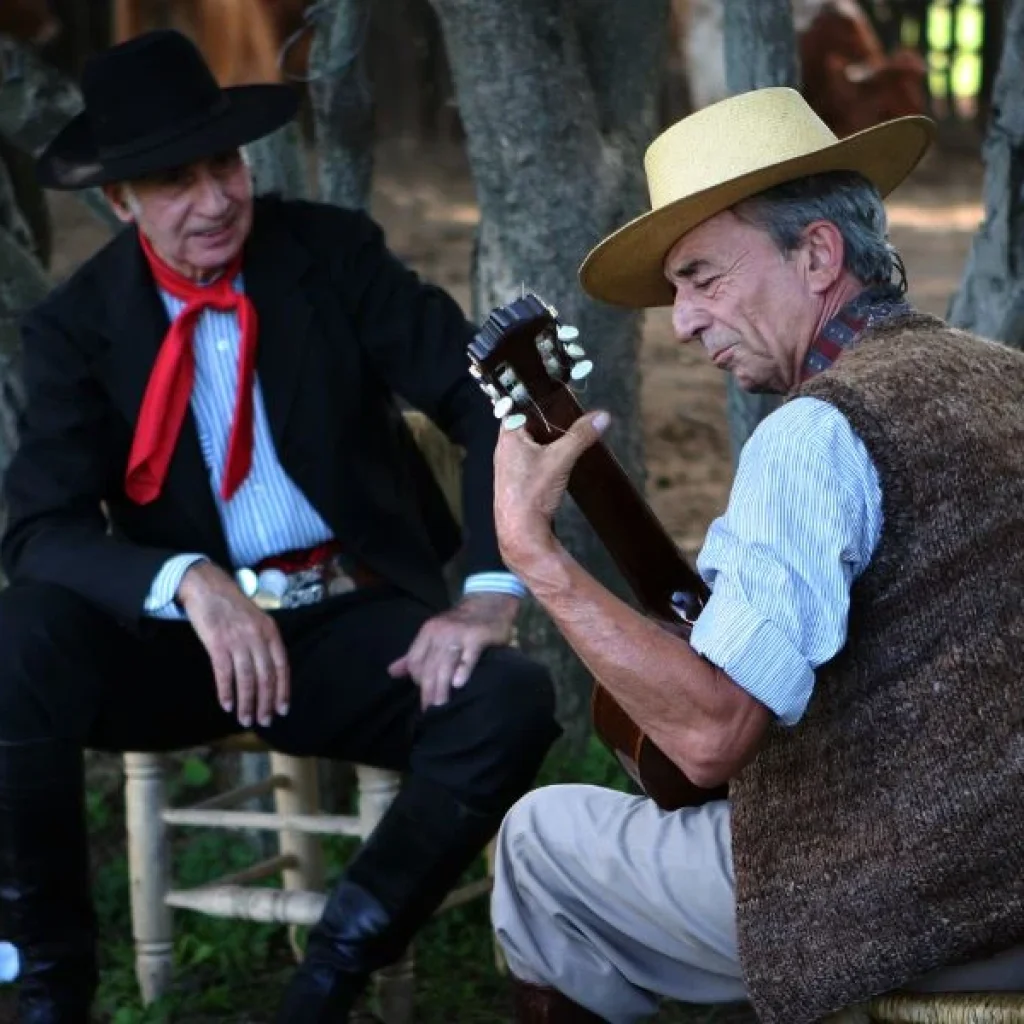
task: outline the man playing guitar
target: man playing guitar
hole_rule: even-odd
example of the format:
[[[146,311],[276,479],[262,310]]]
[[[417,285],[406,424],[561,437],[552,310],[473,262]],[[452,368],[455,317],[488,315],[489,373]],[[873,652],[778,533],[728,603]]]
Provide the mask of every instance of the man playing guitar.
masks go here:
[[[931,141],[930,121],[904,117],[839,141],[791,89],[765,89],[730,98],[682,120],[653,142],[645,159],[653,208],[600,243],[581,267],[582,286],[596,299],[633,308],[670,305],[679,340],[696,340],[744,389],[788,396],[745,445],[727,509],[710,530],[696,567],[711,591],[687,641],[615,597],[583,570],[552,534],[551,518],[609,423],[604,411],[584,415],[556,440],[506,428],[496,450],[496,521],[502,553],[621,709],[696,786],[728,784],[728,797],[669,811],[650,798],[583,786],[548,787],[522,798],[503,822],[492,914],[495,928],[517,982],[520,1021],[635,1021],[653,1012],[660,996],[705,1003],[750,1000],[763,1021],[802,1024],[897,988],[1024,989],[1024,861],[1020,845],[1024,637],[1019,610],[1024,570],[1024,356],[915,312],[906,301],[902,262],[887,240],[883,197],[911,171]]]

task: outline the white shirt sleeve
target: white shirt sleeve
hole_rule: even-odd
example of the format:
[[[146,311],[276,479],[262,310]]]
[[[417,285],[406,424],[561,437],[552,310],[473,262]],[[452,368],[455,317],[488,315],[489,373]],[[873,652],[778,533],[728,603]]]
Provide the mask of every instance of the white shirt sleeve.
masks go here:
[[[877,471],[864,445],[843,415],[831,404],[804,396],[787,403],[760,424],[743,449],[725,514],[713,522],[697,561],[697,569],[713,591],[692,632],[691,646],[771,710],[786,726],[797,723],[812,695],[815,669],[833,658],[845,642],[851,585],[870,562],[882,528],[882,497]]]

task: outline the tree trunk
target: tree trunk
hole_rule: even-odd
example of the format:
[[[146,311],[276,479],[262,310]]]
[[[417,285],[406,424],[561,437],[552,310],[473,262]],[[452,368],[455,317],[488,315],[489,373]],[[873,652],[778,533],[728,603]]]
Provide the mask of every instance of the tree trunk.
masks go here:
[[[1024,265],[1024,108],[1020,101],[1024,84],[1024,0],[1013,0],[1010,4],[1001,59],[993,90],[991,119],[984,147],[985,174],[984,179],[985,217],[974,239],[958,292],[951,301],[949,319],[953,324],[993,338],[1003,338],[1019,347],[1024,347],[1024,320],[1022,316]]]
[[[800,78],[798,54],[790,0],[724,0],[724,37],[727,92],[734,94],[771,86],[797,86]],[[741,449],[760,421],[780,405],[778,396],[750,394],[740,390],[731,374],[727,382],[727,410],[734,462],[738,460]]]
[[[277,193],[287,199],[309,198],[309,177],[305,154],[305,145],[299,123],[296,119],[266,137],[249,144],[246,148],[252,174],[255,194]]]
[[[366,73],[366,44],[372,0],[329,0],[323,4],[310,50],[308,77],[317,144],[319,194],[322,201],[349,208],[364,209],[369,205],[373,166],[373,112],[372,97]]]
[[[18,418],[24,407],[24,395],[22,382],[19,321],[23,314],[46,296],[52,286],[42,268],[4,225],[0,227],[0,477],[5,473],[18,443]],[[0,530],[6,521],[6,505],[0,496]],[[0,573],[0,587],[6,582]]]
[[[31,49],[8,37],[0,37],[0,134],[26,153],[37,155],[66,123],[83,108],[80,90],[66,77],[36,57]],[[99,219],[115,231],[122,227],[97,188],[76,193]]]
[[[479,320],[494,306],[508,302],[526,287],[557,307],[564,321],[576,325],[596,364],[584,397],[587,406],[608,408],[614,418],[607,438],[635,483],[644,486],[637,355],[642,319],[637,313],[588,301],[577,283],[578,266],[593,243],[646,208],[646,188],[642,165],[643,151],[655,133],[655,106],[667,26],[666,1],[625,4],[618,0],[521,0],[513,5],[495,0],[432,0],[442,23],[482,216],[473,269],[474,316]],[[545,615],[532,606],[525,609],[521,625],[522,646],[549,665],[559,690],[559,714],[575,750],[581,748],[589,729],[590,677]],[[624,597],[627,591],[603,548],[571,502],[566,504],[556,523],[559,538],[590,571]]]

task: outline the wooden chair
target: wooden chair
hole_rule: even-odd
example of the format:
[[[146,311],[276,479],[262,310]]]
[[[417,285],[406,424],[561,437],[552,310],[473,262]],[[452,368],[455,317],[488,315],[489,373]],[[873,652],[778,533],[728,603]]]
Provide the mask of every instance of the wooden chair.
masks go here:
[[[863,1007],[849,1009],[828,1017],[828,1024],[1021,1024],[1024,1020],[1024,993],[966,993],[948,994],[926,993],[898,993],[877,998]]]
[[[320,812],[315,759],[295,758],[270,752],[270,775],[265,780],[237,787],[189,807],[169,807],[166,755],[126,752],[124,762],[131,902],[137,976],[144,1004],[152,1002],[168,989],[173,971],[173,911],[186,910],[222,917],[299,926],[317,922],[326,900],[322,836],[367,837],[386,811],[400,784],[399,774],[357,764],[358,812],[353,815],[327,815]],[[169,831],[173,826],[276,831],[278,854],[195,888],[173,888]],[[418,412],[404,414],[455,514],[459,516],[460,455],[443,434]],[[411,949],[402,961],[378,973],[376,983],[381,1012],[387,1024],[407,1024],[414,1016],[414,957]],[[487,895],[493,883],[493,844],[487,848],[487,876],[452,891],[438,912]],[[258,739],[250,734],[227,740],[218,748],[239,751],[266,751]],[[238,806],[272,793],[274,812],[243,810]],[[251,884],[280,875],[282,889]]]

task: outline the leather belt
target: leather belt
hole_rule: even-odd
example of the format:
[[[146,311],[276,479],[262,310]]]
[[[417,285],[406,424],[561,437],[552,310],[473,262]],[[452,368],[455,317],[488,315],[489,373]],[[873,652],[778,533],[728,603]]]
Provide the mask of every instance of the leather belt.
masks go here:
[[[383,580],[372,571],[344,556],[341,545],[334,540],[307,549],[290,551],[266,558],[253,567],[240,568],[234,575],[240,588],[257,606],[268,610],[296,608],[317,603],[327,598],[351,592],[364,587],[382,584]]]

